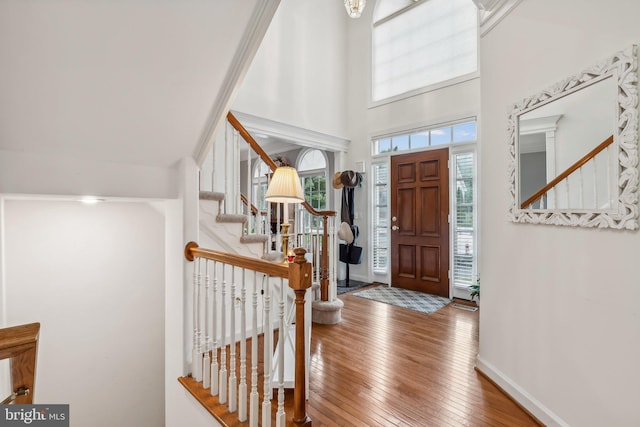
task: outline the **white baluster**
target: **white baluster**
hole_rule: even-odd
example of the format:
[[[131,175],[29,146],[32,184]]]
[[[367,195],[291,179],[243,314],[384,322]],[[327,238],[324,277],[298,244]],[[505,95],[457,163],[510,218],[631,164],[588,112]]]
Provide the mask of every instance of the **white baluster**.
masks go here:
[[[265,276],[263,280],[264,300],[264,310],[263,333],[264,341],[263,345],[264,349],[264,376],[262,414],[262,427],[271,427],[271,406],[272,392],[271,385],[272,347],[271,343],[273,336],[271,317],[271,289],[269,276]],[[266,281],[266,286],[264,285]]]
[[[229,188],[228,181],[229,183],[228,174],[229,164],[228,147],[229,143],[228,132],[229,125],[228,122],[225,122],[225,142],[223,146],[224,150],[224,169],[223,173],[224,185],[224,191],[225,197],[221,203],[223,203],[223,213],[227,214],[227,199],[229,196]]]
[[[219,374],[219,403],[227,403],[227,383],[228,379],[227,376],[226,347],[227,343],[226,334],[226,307],[227,301],[226,297],[227,293],[226,284],[226,265],[222,264],[222,281],[221,314],[220,326],[221,332],[220,371]]]
[[[258,387],[258,321],[258,274],[254,270],[254,275],[252,301],[252,326],[251,349],[251,382],[250,405],[250,427],[258,427],[259,398]]]
[[[280,279],[280,296],[278,317],[279,321],[278,346],[278,372],[279,376],[278,381],[278,407],[276,417],[276,427],[285,427],[286,423],[286,415],[284,409],[284,378],[285,356],[285,343],[288,338],[289,329],[285,321],[286,286],[283,279]]]
[[[229,299],[230,303],[230,373],[228,383],[229,400],[228,405],[230,412],[236,412],[237,408],[237,387],[236,364],[236,315],[235,305],[236,291],[236,281],[235,277],[236,268],[231,265],[231,294]]]
[[[581,209],[584,209],[584,176],[583,169],[582,165],[579,169],[579,184],[580,188],[579,195],[579,205]]]
[[[600,199],[598,196],[598,163],[594,157],[593,162],[593,209],[598,209],[600,206]]]
[[[199,314],[198,310],[199,302],[199,287],[200,289],[199,280],[200,260],[198,257],[194,263],[193,284],[194,284],[193,291],[193,338],[192,361],[192,377],[198,381],[202,381],[202,362],[200,348]]]
[[[270,252],[272,251],[272,232],[271,228],[272,214],[271,216],[272,210],[272,204],[265,201],[267,211],[266,222],[265,226],[268,228],[268,233],[270,237],[269,240],[267,251]],[[264,200],[265,193],[262,192],[262,187],[260,184],[261,192],[261,200]],[[269,180],[268,175],[265,178],[265,179],[268,188]],[[262,178],[260,175],[260,181]]]
[[[241,313],[240,318],[241,323],[240,328],[240,379],[238,394],[238,415],[239,421],[243,422],[247,420],[247,395],[246,372],[246,303],[246,279],[245,274],[246,270],[242,268],[242,280],[240,306]]]
[[[240,181],[240,156],[239,133],[237,130],[234,130],[234,158],[233,165],[234,171],[235,193],[234,195],[235,199],[236,213],[241,215],[242,211],[242,201],[240,196],[241,190]]]
[[[328,235],[329,237],[329,248],[330,278],[330,282],[331,290],[329,300],[334,301],[337,297],[337,264],[338,264],[336,251],[337,245],[335,233],[337,222],[336,218],[332,216]]]
[[[617,155],[615,150],[611,150],[611,144],[606,148],[607,156],[607,174],[606,172],[607,180],[607,203],[609,203],[609,208],[611,208],[610,201],[612,200],[612,196],[611,192],[612,188],[611,175],[612,167],[611,163],[612,163],[611,157],[617,165]],[[617,177],[617,172],[616,175]]]
[[[247,150],[247,164],[246,187],[247,209],[247,234],[252,234],[258,232],[257,227],[257,215],[254,220],[252,213],[252,205],[253,201],[252,192],[251,165],[251,150]]]
[[[213,309],[212,322],[212,350],[211,373],[210,385],[211,389],[211,395],[216,396],[219,392],[219,365],[218,363],[217,316],[218,311],[217,306],[218,280],[218,275],[217,262],[214,261],[213,266],[213,281],[212,304]]]
[[[205,331],[204,350],[202,379],[203,383],[203,388],[210,388],[211,363],[210,358],[210,342],[211,342],[209,326],[210,308],[209,296],[210,290],[209,261],[205,259],[205,294],[204,313]]]
[[[220,144],[218,144],[214,143],[212,147],[212,154],[211,159],[212,165],[211,174],[211,191],[216,191],[215,186],[216,181],[215,177],[216,169],[216,146]],[[226,121],[225,123],[225,128],[226,126]]]

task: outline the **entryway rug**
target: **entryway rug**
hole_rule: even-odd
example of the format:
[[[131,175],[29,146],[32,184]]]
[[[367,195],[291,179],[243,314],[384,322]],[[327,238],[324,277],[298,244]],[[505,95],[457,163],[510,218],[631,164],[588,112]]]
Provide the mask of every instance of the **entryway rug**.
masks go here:
[[[337,280],[337,293],[338,295],[353,291],[363,287],[371,285],[371,283],[363,282],[356,280],[351,279],[349,282],[349,286],[346,286],[346,280]]]
[[[448,305],[451,301],[447,298],[420,292],[395,287],[381,286],[376,287],[357,292],[352,295],[405,308],[428,314],[430,314]]]

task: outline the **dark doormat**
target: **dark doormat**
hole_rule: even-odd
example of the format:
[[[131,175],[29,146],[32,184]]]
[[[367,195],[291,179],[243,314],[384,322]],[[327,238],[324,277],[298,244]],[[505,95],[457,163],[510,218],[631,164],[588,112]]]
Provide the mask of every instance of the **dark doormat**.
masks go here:
[[[367,286],[371,285],[371,283],[363,282],[356,280],[350,279],[348,288],[346,285],[346,280],[337,280],[337,293],[338,295],[358,289]]]

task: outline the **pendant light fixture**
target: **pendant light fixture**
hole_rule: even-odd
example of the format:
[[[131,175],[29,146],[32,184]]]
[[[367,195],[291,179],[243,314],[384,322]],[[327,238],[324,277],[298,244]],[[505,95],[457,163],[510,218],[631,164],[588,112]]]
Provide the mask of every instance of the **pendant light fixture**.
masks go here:
[[[361,15],[366,3],[366,0],[344,0],[344,4],[349,17],[354,18],[359,18]]]

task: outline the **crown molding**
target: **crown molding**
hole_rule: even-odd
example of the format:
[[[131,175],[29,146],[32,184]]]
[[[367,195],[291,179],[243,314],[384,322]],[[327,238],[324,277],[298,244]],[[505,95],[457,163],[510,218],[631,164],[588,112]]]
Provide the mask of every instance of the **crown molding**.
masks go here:
[[[482,8],[479,8],[480,24],[480,37],[483,37],[492,29],[509,13],[520,4],[522,0],[498,0],[490,3],[491,8],[483,10]]]
[[[317,148],[327,151],[336,152],[340,151],[347,152],[350,142],[348,139],[306,129],[237,111],[231,111],[234,115],[250,133],[257,134],[261,134],[293,144],[304,147]]]

